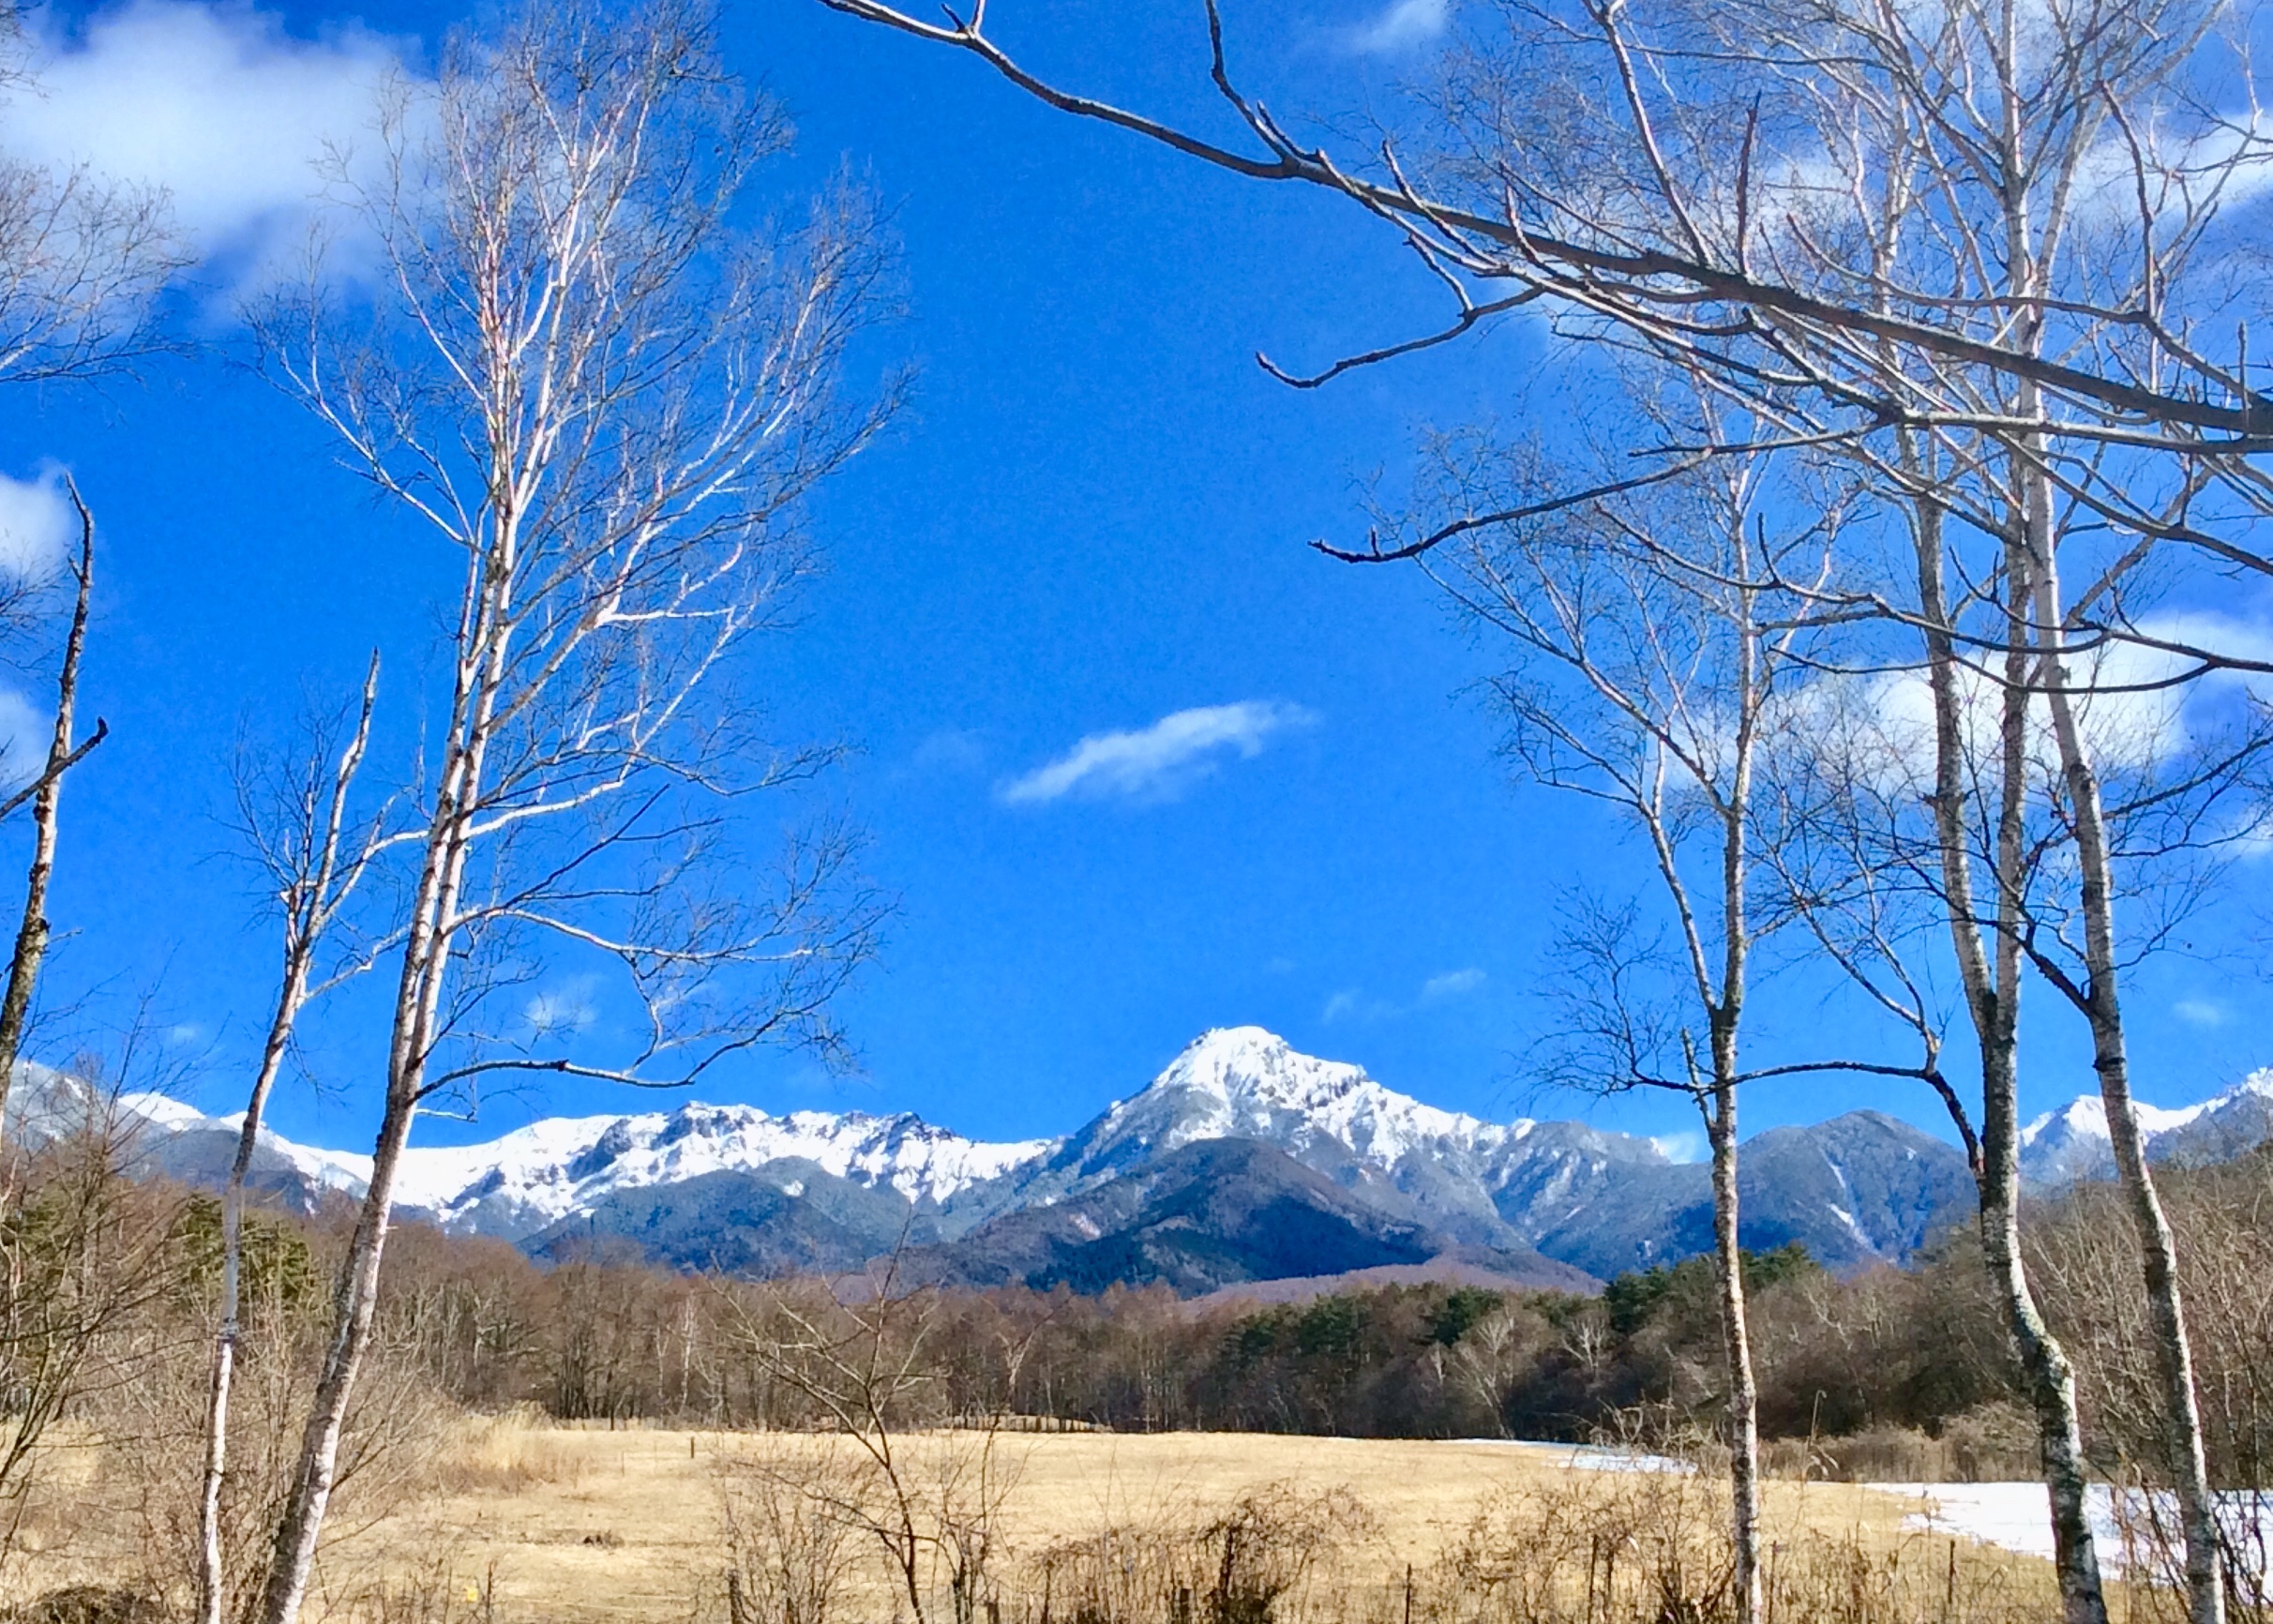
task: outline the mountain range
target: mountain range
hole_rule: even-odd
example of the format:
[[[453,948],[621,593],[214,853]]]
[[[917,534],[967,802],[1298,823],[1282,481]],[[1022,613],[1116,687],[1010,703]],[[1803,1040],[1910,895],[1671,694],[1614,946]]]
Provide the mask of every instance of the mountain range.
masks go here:
[[[1425,1273],[1580,1289],[1620,1271],[1691,1256],[1710,1245],[1708,1169],[1672,1160],[1655,1140],[1566,1120],[1490,1121],[1430,1105],[1378,1083],[1358,1066],[1302,1055],[1268,1030],[1245,1026],[1203,1033],[1146,1087],[1061,1139],[976,1142],[907,1114],[766,1111],[688,1102],[670,1111],[539,1120],[480,1145],[411,1148],[398,1180],[399,1210],[450,1232],[502,1237],[540,1259],[625,1250],[663,1265],[749,1274],[850,1271],[895,1253],[908,1276],[975,1285],[1165,1285],[1186,1296],[1264,1281]],[[1972,1181],[1956,1149],[1885,1113],[1859,1110],[1813,1126],[1773,1128],[1746,1142],[1739,1164],[1744,1243],[1760,1249],[1797,1241],[1836,1271],[1903,1261],[1971,1210]],[[2224,1159],[2273,1135],[2273,1070],[2182,1111],[2143,1110],[2153,1156],[2176,1162]],[[242,1119],[207,1116],[162,1095],[129,1095],[141,1155],[152,1172],[209,1187],[224,1177]],[[365,1187],[369,1159],[263,1134],[253,1183],[264,1197],[302,1210]],[[2036,1120],[2023,1133],[2025,1176],[2040,1187],[2106,1174],[2113,1163],[2096,1094]],[[44,1072],[12,1109],[53,1110],[72,1092],[68,1078]]]

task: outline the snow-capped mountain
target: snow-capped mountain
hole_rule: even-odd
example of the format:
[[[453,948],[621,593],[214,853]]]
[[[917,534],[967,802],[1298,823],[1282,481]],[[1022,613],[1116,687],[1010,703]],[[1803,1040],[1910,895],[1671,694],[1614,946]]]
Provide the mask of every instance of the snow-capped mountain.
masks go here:
[[[1047,1153],[1054,1140],[990,1143],[967,1139],[908,1114],[797,1112],[778,1117],[750,1106],[688,1104],[670,1112],[540,1120],[489,1141],[465,1146],[408,1148],[397,1179],[397,1203],[406,1215],[434,1221],[446,1230],[519,1240],[593,1208],[619,1191],[681,1183],[711,1173],[752,1171],[792,1160],[851,1182],[893,1191],[914,1208],[940,1206]],[[161,1171],[174,1171],[188,1147],[223,1138],[233,1150],[243,1116],[207,1117],[164,1096],[136,1095],[122,1101],[147,1121]],[[263,1160],[294,1169],[312,1194],[328,1189],[357,1195],[369,1185],[369,1157],[304,1146],[263,1129]]]
[[[1374,1080],[1358,1065],[1306,1057],[1261,1027],[1212,1030],[1191,1044],[1140,1093],[1114,1104],[1067,1141],[1034,1177],[1030,1197],[1055,1197],[1085,1189],[1197,1141],[1240,1136],[1266,1143],[1349,1189],[1409,1207],[1425,1222],[1462,1241],[1490,1245],[1529,1241],[1553,1223],[1573,1216],[1627,1168],[1667,1165],[1663,1150],[1651,1141],[1568,1122],[1495,1122],[1429,1105]]]
[[[1076,1138],[1100,1165],[1132,1153],[1163,1154],[1197,1140],[1237,1136],[1257,1138],[1294,1152],[1329,1143],[1377,1165],[1390,1167],[1415,1150],[1503,1146],[1528,1136],[1537,1124],[1524,1118],[1504,1125],[1434,1107],[1375,1081],[1357,1064],[1317,1059],[1297,1052],[1284,1040],[1257,1026],[1211,1030],[1190,1045],[1137,1096],[1114,1103]]]
[[[2273,1067],[2256,1071],[2210,1099],[2181,1108],[2160,1108],[2141,1104],[2136,1106],[2150,1160],[2195,1164],[2222,1161],[2273,1138]],[[2050,1187],[2086,1178],[2112,1178],[2115,1171],[2103,1101],[2094,1093],[2081,1096],[2060,1109],[2039,1118],[2022,1129],[2022,1176],[2032,1184]]]
[[[689,1103],[665,1112],[542,1120],[479,1145],[412,1146],[397,1184],[404,1215],[512,1241],[546,1258],[617,1244],[677,1266],[753,1272],[848,1269],[904,1244],[923,1249],[939,1279],[1102,1282],[1109,1272],[1200,1289],[1287,1263],[1307,1244],[1326,1256],[1400,1265],[1414,1252],[1541,1283],[1563,1265],[1599,1275],[1690,1255],[1710,1243],[1707,1169],[1671,1162],[1655,1141],[1568,1121],[1484,1119],[1431,1105],[1373,1079],[1360,1065],[1305,1056],[1260,1027],[1206,1031],[1152,1079],[1063,1139],[977,1142],[906,1114],[793,1112]],[[1902,1261],[1970,1208],[1972,1183],[1955,1149],[1894,1119],[1860,1111],[1807,1128],[1777,1128],[1748,1142],[1740,1165],[1747,1246],[1799,1241],[1835,1269]],[[2194,1107],[2144,1112],[2156,1158],[2210,1161],[2239,1153],[2273,1135],[2273,1069]],[[162,1096],[131,1096],[118,1104],[141,1120],[144,1163],[155,1173],[212,1187],[225,1178],[242,1119],[207,1116]],[[263,1135],[253,1173],[259,1192],[306,1210],[328,1190],[359,1195],[369,1178],[369,1158]],[[2095,1095],[2033,1122],[2025,1134],[2024,1170],[2039,1185],[2108,1171],[2105,1122]],[[38,1134],[27,1113],[98,1109],[97,1095],[63,1075],[27,1067],[10,1106],[11,1126]]]

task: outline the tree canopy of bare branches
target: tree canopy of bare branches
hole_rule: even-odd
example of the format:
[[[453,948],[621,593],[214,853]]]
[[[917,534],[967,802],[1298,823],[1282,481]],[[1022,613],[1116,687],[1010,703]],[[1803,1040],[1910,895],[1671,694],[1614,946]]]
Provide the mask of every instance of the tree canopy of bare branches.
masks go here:
[[[848,406],[834,389],[849,345],[879,310],[887,263],[874,221],[850,191],[833,193],[790,229],[745,228],[751,172],[786,139],[779,118],[741,95],[714,61],[704,9],[658,0],[618,16],[600,7],[530,8],[495,38],[455,40],[430,92],[401,86],[384,114],[384,176],[357,199],[384,266],[379,295],[367,303],[321,280],[262,313],[263,365],[337,436],[348,462],[463,572],[448,619],[447,678],[411,827],[399,844],[408,878],[375,1161],[260,1615],[273,1624],[296,1616],[324,1511],[340,1426],[373,1314],[396,1165],[419,1111],[474,1105],[484,1078],[569,1075],[651,1086],[683,1082],[760,1042],[837,1043],[827,1005],[867,950],[877,910],[849,880],[853,840],[835,829],[791,845],[771,896],[730,865],[724,804],[807,775],[826,756],[754,747],[745,653],[810,562],[797,516],[800,499],[871,438],[896,396]],[[535,975],[549,952],[613,969],[642,1030],[615,1054],[588,1058],[555,1023],[516,1019],[501,995]]]

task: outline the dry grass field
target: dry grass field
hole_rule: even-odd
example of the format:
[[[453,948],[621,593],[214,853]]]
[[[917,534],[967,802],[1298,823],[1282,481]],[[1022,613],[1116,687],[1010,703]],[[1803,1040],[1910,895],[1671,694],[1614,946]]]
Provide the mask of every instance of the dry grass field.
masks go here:
[[[552,1429],[505,1422],[473,1436],[438,1493],[421,1499],[335,1552],[328,1577],[339,1596],[369,1595],[376,1580],[400,1585],[444,1567],[453,1591],[503,1617],[570,1620],[693,1616],[711,1611],[730,1558],[721,1526],[722,1490],[791,1441],[740,1435]],[[1015,1564],[1061,1543],[1201,1519],[1278,1484],[1313,1496],[1347,1490],[1362,1513],[1323,1564],[1325,1584],[1376,1588],[1408,1571],[1427,1575],[1456,1550],[1487,1503],[1511,1493],[1573,1504],[1661,1484],[1577,1464],[1573,1451],[1502,1445],[1226,1435],[1074,1434],[1005,1436],[995,1445],[1007,1489],[996,1520],[1005,1562]],[[1850,1485],[1775,1484],[1770,1511],[1780,1534],[1807,1532],[1888,1556],[1921,1541],[1902,1528],[1906,1506]],[[878,1565],[856,1558],[850,1587],[856,1612],[872,1616],[896,1613]],[[969,1434],[909,1439],[916,1482],[934,1481],[942,1451],[971,1450]],[[2008,1572],[2035,1567],[1968,1544],[1966,1564]],[[1941,1553],[1912,1549],[1913,1558],[1941,1569]]]
[[[1302,1545],[1271,1618],[1355,1624],[1593,1616],[1597,1561],[1608,1542],[1685,1527],[1708,1552],[1719,1513],[1709,1483],[1662,1473],[1603,1470],[1557,1447],[1227,1435],[1006,1434],[994,1444],[988,1566],[1004,1620],[1039,1620],[1056,1599],[1056,1618],[1110,1624],[1144,1611],[1128,1588],[1142,1562],[1162,1563],[1159,1595],[1174,1595],[1177,1550],[1212,1563],[1217,1547],[1192,1534],[1243,1502],[1274,1506],[1250,1538]],[[434,1468],[327,1551],[311,1616],[440,1624],[444,1620],[726,1619],[725,1573],[736,1557],[726,1517],[732,1495],[820,1448],[812,1439],[779,1436],[564,1427],[510,1419],[459,1423]],[[1850,1484],[1771,1484],[1770,1531],[1789,1592],[1844,1590],[1842,1605],[1807,1608],[1810,1617],[1992,1619],[2054,1616],[2046,1565],[1904,1527],[1909,1505]],[[18,1597],[116,1575],[130,1566],[131,1526],[81,1520],[65,1538],[29,1539],[11,1562]],[[870,1624],[907,1616],[875,1541],[851,1539],[836,1556],[846,1569],[827,1624]],[[970,1485],[974,1434],[903,1437],[903,1475],[926,1494],[952,1479]],[[98,1474],[81,1460],[78,1481],[54,1480],[65,1503],[100,1504]],[[929,1624],[953,1624],[953,1601],[941,1584]],[[1630,1567],[1620,1585],[1659,1583]],[[1212,1577],[1203,1565],[1183,1582],[1203,1588]]]

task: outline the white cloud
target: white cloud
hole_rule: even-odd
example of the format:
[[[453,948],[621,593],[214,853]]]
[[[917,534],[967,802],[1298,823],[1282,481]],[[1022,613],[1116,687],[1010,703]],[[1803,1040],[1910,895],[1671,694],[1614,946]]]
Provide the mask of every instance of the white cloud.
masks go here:
[[[971,773],[979,771],[985,764],[986,752],[983,738],[973,730],[953,728],[937,729],[922,741],[911,757],[911,765],[919,771],[948,773]]]
[[[2190,679],[2196,661],[2128,641],[2115,641],[2077,658],[2075,682],[2090,688],[2078,701],[2083,734],[2092,758],[2104,771],[2142,772],[2175,759],[2203,741],[2222,712],[2244,696],[2266,698],[2265,677],[2221,669]],[[1927,676],[1919,669],[1821,677],[1790,692],[1774,720],[1784,744],[1843,763],[1847,772],[1890,793],[1922,793],[1934,774],[1934,705]],[[2258,662],[2273,662],[2273,633],[2262,623],[2200,613],[2148,619],[2138,629],[2147,637]],[[1996,759],[2003,690],[1986,675],[1966,668],[1958,677],[1962,736],[1968,758],[1986,766]],[[2028,750],[2033,774],[2040,781],[2052,776],[2058,759],[2048,706],[2034,704]]]
[[[1707,1148],[1703,1133],[1695,1130],[1685,1130],[1670,1134],[1653,1136],[1650,1141],[1669,1161],[1678,1164],[1693,1164],[1705,1160]]]
[[[0,687],[0,789],[12,792],[34,780],[47,758],[53,720],[24,695],[13,689]]]
[[[306,225],[324,189],[318,164],[331,152],[369,155],[375,143],[375,90],[399,63],[396,45],[356,29],[339,30],[313,41],[291,38],[274,14],[173,0],[137,0],[94,17],[74,38],[43,39],[34,62],[36,88],[17,94],[0,113],[0,144],[13,158],[61,169],[83,165],[109,178],[162,187],[169,194],[175,221],[203,254],[256,246],[261,236]]]
[[[50,576],[63,562],[78,534],[78,519],[63,489],[60,470],[51,469],[31,480],[18,480],[0,474],[0,573],[26,582],[37,582]]]
[[[1486,971],[1470,967],[1428,977],[1409,1003],[1367,995],[1359,987],[1334,992],[1322,1010],[1321,1019],[1328,1024],[1352,1018],[1368,1022],[1399,1019],[1416,1015],[1427,1007],[1473,992],[1487,982]]]
[[[1421,1001],[1425,1003],[1466,994],[1482,986],[1487,978],[1483,970],[1471,967],[1429,977],[1423,984],[1420,995]]]
[[[2192,1026],[2207,1028],[2222,1025],[2226,1019],[2226,1011],[2219,1004],[2206,999],[2188,998],[2174,1004],[2172,1013],[2180,1020]]]
[[[1372,20],[1349,32],[1350,48],[1366,54],[1387,54],[1409,50],[1443,35],[1450,23],[1451,0],[1391,0],[1391,4]]]
[[[1064,757],[1002,785],[1000,798],[1010,804],[1046,803],[1071,796],[1091,799],[1118,798],[1144,802],[1171,800],[1195,781],[1212,773],[1225,751],[1248,759],[1259,754],[1266,740],[1278,731],[1316,721],[1313,714],[1300,706],[1278,701],[1249,701],[1175,712],[1143,729],[1087,735]]]
[[[522,1015],[536,1039],[569,1037],[589,1030],[597,1019],[589,978],[580,978],[562,987],[534,994],[526,1002]]]

